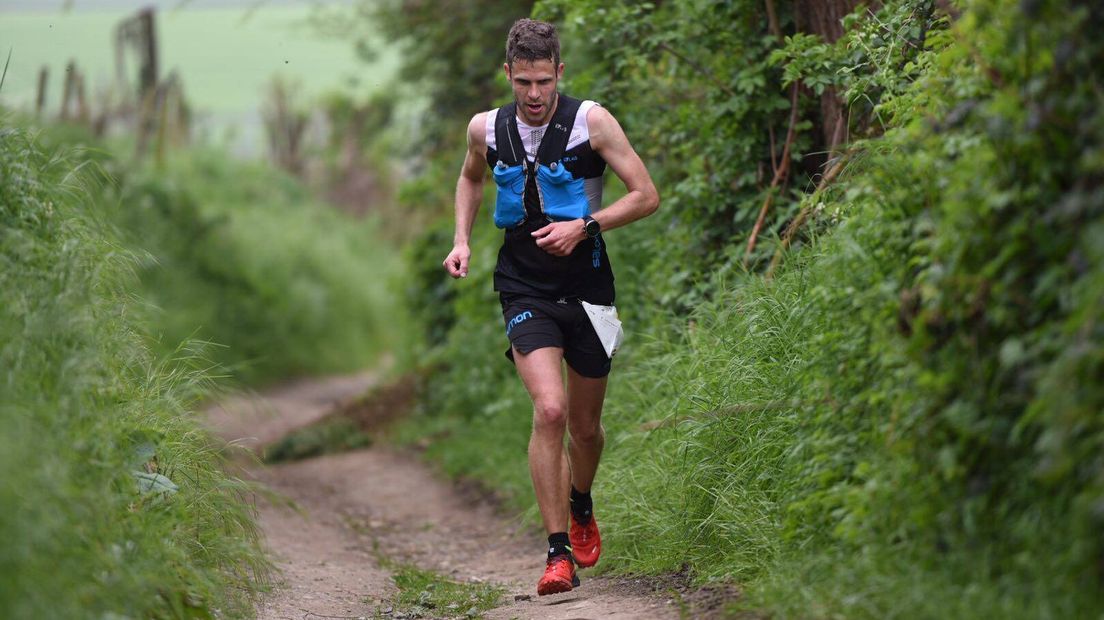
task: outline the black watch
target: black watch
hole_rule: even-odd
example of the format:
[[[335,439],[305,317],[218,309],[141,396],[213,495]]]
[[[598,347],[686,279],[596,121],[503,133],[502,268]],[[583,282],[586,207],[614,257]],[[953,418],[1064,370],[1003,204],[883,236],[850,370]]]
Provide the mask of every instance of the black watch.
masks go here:
[[[599,222],[589,215],[585,215],[582,219],[584,223],[583,230],[587,237],[594,238],[598,236],[601,228]]]

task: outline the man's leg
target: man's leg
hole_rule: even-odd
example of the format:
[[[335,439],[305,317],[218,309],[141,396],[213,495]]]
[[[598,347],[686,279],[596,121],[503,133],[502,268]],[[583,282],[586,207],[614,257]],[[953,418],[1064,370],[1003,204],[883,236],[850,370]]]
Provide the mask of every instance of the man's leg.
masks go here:
[[[607,381],[605,377],[598,378],[584,377],[568,365],[568,421],[571,476],[569,540],[575,560],[580,567],[588,567],[597,564],[601,551],[600,535],[594,515],[590,491],[596,472],[604,444],[604,430],[601,424],[601,415]]]
[[[533,402],[534,408],[533,426],[529,447],[529,466],[536,496],[546,530],[550,534],[565,531],[568,519],[569,470],[563,447],[563,439],[567,424],[567,403],[562,376],[563,349],[545,346],[523,355],[514,348],[514,360],[519,374]]]
[[[585,493],[590,492],[604,445],[604,430],[601,424],[601,417],[607,382],[607,377],[591,378],[582,376],[568,366],[568,385],[567,389],[568,407],[568,418],[567,422],[569,434],[570,475],[571,485],[578,491]]]

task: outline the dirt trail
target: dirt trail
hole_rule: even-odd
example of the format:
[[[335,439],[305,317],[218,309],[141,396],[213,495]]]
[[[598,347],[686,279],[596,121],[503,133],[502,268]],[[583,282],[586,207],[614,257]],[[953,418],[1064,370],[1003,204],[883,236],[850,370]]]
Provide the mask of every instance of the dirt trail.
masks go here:
[[[286,582],[257,611],[262,620],[376,617],[396,591],[388,570],[379,563],[380,556],[442,573],[458,581],[489,582],[506,587],[503,605],[485,614],[492,619],[529,618],[572,620],[595,618],[679,618],[674,602],[626,579],[582,576],[582,587],[569,593],[537,598],[535,591],[544,545],[541,536],[507,519],[474,495],[439,477],[411,455],[384,445],[282,465],[248,467],[245,473],[293,501],[297,509],[259,501],[260,522]],[[210,425],[221,437],[254,450],[322,417],[336,405],[363,393],[374,381],[370,373],[297,382],[256,395],[231,398],[207,411]]]

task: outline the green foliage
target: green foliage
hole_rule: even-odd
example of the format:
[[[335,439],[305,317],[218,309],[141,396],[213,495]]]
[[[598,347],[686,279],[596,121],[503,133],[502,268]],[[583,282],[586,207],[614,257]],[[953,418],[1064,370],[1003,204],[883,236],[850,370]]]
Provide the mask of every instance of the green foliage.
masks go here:
[[[295,430],[265,449],[264,460],[270,463],[278,463],[299,460],[330,453],[336,453],[371,446],[371,438],[363,432],[352,420],[341,418],[333,418]]]
[[[804,33],[795,33],[794,35],[786,37],[784,46],[773,51],[768,58],[770,64],[783,66],[782,83],[786,87],[799,82],[811,89],[818,95],[822,94],[826,88],[837,85],[837,77],[832,70],[834,66],[832,54],[837,48],[824,42],[822,38],[816,35]]]
[[[741,252],[742,232],[750,230],[771,174],[771,128],[774,133],[774,159],[781,157],[790,105],[788,93],[779,86],[779,69],[770,63],[770,54],[778,43],[764,32],[767,23],[762,2],[746,1],[730,2],[541,2],[535,13],[565,25],[565,91],[600,101],[617,117],[661,189],[663,209],[634,236],[634,266],[648,283],[638,304],[655,305],[683,314],[711,295],[717,286],[702,275],[713,271],[720,279],[732,276],[732,264],[727,259]],[[812,144],[801,134],[791,156],[796,165]],[[782,204],[779,214],[792,214],[792,208]]]
[[[928,138],[928,151],[942,153],[940,158],[917,154],[919,172],[942,182],[925,193],[937,196],[937,208],[918,216],[931,230],[915,238],[918,272],[911,284],[919,299],[909,340],[914,382],[927,396],[900,421],[917,439],[911,455],[941,476],[943,509],[934,515],[934,523],[960,534],[962,543],[991,542],[1011,562],[1010,573],[1047,564],[1070,580],[1068,585],[1091,589],[1104,579],[1098,560],[1104,556],[1104,543],[1088,532],[1101,530],[1104,466],[1099,456],[1104,448],[1104,390],[1096,379],[1104,335],[1099,326],[1099,234],[1104,221],[1104,162],[1092,155],[1104,148],[1104,118],[1101,93],[1090,76],[1104,54],[1094,35],[1104,24],[1104,11],[1088,3],[1048,2],[1022,14],[1001,12],[999,4],[980,4],[955,33],[971,43],[950,49],[943,60],[957,65],[950,75],[982,81],[981,94],[951,100],[958,110],[969,109],[954,127],[938,127]],[[1068,551],[1043,561],[1022,550],[1039,549],[1039,540],[1068,545]]]
[[[699,579],[736,579],[745,586],[747,604],[787,617],[1097,617],[1104,610],[1101,531],[1104,500],[1104,332],[1099,321],[1104,294],[1104,120],[1099,73],[1104,10],[1087,1],[972,0],[947,16],[926,0],[897,0],[846,18],[846,35],[831,45],[797,29],[779,2],[782,40],[768,33],[762,2],[598,3],[549,0],[535,10],[564,24],[569,93],[600,99],[621,121],[656,177],[665,201],[658,216],[608,235],[629,337],[616,362],[606,409],[607,447],[594,495],[606,545],[603,565],[616,570],[663,571],[690,563]],[[418,430],[437,439],[429,452],[453,472],[475,475],[512,494],[518,505],[532,506],[524,448],[529,429],[528,399],[502,353],[506,343],[489,282],[497,242],[492,230],[477,233],[470,277],[434,297],[452,308],[447,336],[432,339],[443,368],[428,384]],[[759,209],[789,113],[786,83],[801,84],[794,158],[799,175],[777,198],[765,230],[777,233],[802,208],[811,216],[771,280],[753,272],[776,247],[769,233],[748,274],[741,265],[745,234]],[[818,88],[840,92],[851,111],[845,171],[815,194],[823,163],[814,96]],[[447,235],[437,230],[434,268],[447,250]],[[438,283],[428,266],[414,273],[426,282]]]
[[[251,617],[253,596],[266,582],[270,567],[262,554],[250,507],[242,499],[251,489],[223,473],[220,456],[190,413],[212,387],[201,350],[185,347],[164,356],[154,356],[131,295],[139,256],[126,249],[93,200],[103,189],[104,179],[88,161],[62,153],[45,154],[26,132],[5,127],[0,132],[0,335],[0,462],[5,482],[0,487],[0,537],[0,615],[12,618],[174,618]]]
[[[0,217],[0,361],[5,369],[0,406],[6,432],[0,439],[0,457],[9,481],[0,492],[5,506],[19,507],[0,516],[0,531],[11,543],[0,557],[0,606],[6,617],[135,617],[166,618],[251,617],[253,595],[267,584],[268,570],[245,497],[250,487],[221,473],[220,455],[190,413],[213,393],[212,372],[231,369],[238,379],[256,382],[298,373],[341,370],[369,366],[385,348],[398,347],[405,319],[392,310],[390,288],[398,257],[380,242],[374,221],[357,221],[314,202],[300,182],[260,165],[243,164],[203,149],[180,153],[162,169],[130,168],[109,150],[70,147],[91,142],[82,129],[57,125],[42,132],[43,147],[21,130],[6,129],[0,149]]]
[[[392,602],[392,612],[385,615],[377,614],[377,617],[394,617],[397,612],[411,618],[431,617],[436,618],[481,618],[483,613],[497,606],[504,593],[502,588],[486,584],[458,583],[432,571],[422,570],[412,566],[401,565],[392,568],[393,572],[392,578],[400,591]]]
[[[219,344],[209,354],[243,381],[258,382],[297,374],[341,371],[366,367],[385,349],[398,347],[402,320],[391,308],[390,280],[398,271],[398,262],[387,246],[374,241],[380,236],[373,220],[357,220],[312,200],[303,184],[264,165],[238,163],[214,152],[194,150],[170,161],[164,170],[144,169],[130,173],[112,158],[101,163],[119,181],[103,197],[128,246],[142,248],[147,258],[136,267],[140,284],[137,293],[152,305],[147,317],[161,352],[186,339],[200,339]]]
[[[451,3],[446,9],[439,4],[412,0],[361,0],[355,12],[362,20],[382,32],[385,39],[401,49],[401,72],[404,80],[422,86],[430,102],[425,117],[427,142],[434,147],[462,143],[464,123],[475,114],[490,108],[493,102],[508,92],[500,68],[505,61],[506,34],[513,22],[529,14],[534,1],[477,0]]]
[[[103,216],[117,228],[123,245],[134,250],[137,285],[133,292],[145,303],[135,305],[153,338],[152,345],[159,354],[168,355],[185,339],[212,343],[205,355],[239,381],[255,384],[295,375],[345,371],[367,367],[383,352],[406,346],[406,316],[396,310],[395,286],[404,281],[401,257],[386,239],[376,218],[357,219],[318,201],[301,181],[264,163],[239,161],[210,148],[198,147],[175,152],[161,168],[145,165],[133,167],[125,156],[132,144],[96,142],[83,127],[51,124],[38,134],[45,148],[72,149],[77,164],[97,167],[110,180],[91,190]]]

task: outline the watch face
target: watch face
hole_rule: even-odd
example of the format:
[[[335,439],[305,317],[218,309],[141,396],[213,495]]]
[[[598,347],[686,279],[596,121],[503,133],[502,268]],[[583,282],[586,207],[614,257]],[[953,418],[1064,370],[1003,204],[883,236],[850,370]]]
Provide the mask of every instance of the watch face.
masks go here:
[[[600,224],[595,220],[591,219],[586,222],[585,229],[586,235],[593,237],[598,235],[600,231]]]

